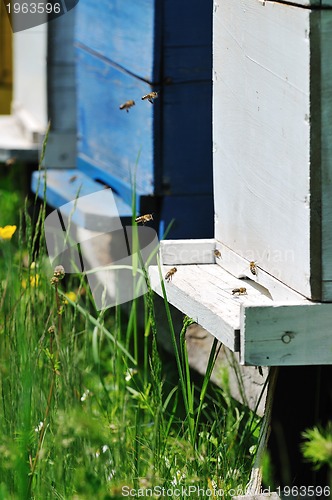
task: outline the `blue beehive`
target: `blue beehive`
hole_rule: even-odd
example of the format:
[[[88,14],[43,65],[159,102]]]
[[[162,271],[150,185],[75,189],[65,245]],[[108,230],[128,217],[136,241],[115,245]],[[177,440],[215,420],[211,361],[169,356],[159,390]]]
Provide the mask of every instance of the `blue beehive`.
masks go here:
[[[90,0],[81,0],[77,10],[76,35],[78,104],[78,169],[111,187],[131,206],[133,175],[137,166],[136,178],[137,210],[141,213],[153,212],[165,226],[175,217],[171,237],[207,237],[213,234],[212,165],[212,136],[211,132],[212,114],[212,1],[195,0],[190,2],[141,0],[128,2],[117,0],[102,0],[96,4]],[[159,97],[153,104],[140,98],[152,91],[159,91]],[[120,104],[132,99],[136,103],[128,112],[119,109]]]
[[[111,187],[121,202],[120,216],[128,216],[131,212],[133,186],[135,185],[138,214],[153,213],[155,222],[160,225],[160,233],[174,219],[169,236],[173,238],[213,237],[212,152],[212,1],[142,0],[123,1],[117,0],[81,0],[75,9],[76,17],[75,38],[77,97],[77,129],[78,135],[76,177]],[[75,181],[71,186],[68,179],[73,177],[72,171],[61,172],[65,182],[59,181],[60,172],[56,173],[55,190],[60,189],[62,202],[68,189],[68,201],[74,197]],[[158,91],[158,97],[153,104],[141,98],[152,91]],[[127,111],[118,107],[129,100],[134,100],[136,104]],[[51,185],[53,173],[49,170],[47,183]],[[56,205],[57,196],[53,191],[52,202]]]

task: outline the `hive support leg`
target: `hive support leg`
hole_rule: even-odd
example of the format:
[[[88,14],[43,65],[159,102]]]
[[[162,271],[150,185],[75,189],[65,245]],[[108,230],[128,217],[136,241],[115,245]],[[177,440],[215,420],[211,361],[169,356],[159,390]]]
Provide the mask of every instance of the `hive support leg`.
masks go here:
[[[278,367],[271,367],[269,373],[267,394],[264,415],[260,431],[259,442],[254,464],[246,491],[246,496],[250,497],[254,495],[258,495],[260,493],[262,485],[262,464],[263,456],[267,448],[267,445],[271,429],[271,425],[272,409],[278,373]]]

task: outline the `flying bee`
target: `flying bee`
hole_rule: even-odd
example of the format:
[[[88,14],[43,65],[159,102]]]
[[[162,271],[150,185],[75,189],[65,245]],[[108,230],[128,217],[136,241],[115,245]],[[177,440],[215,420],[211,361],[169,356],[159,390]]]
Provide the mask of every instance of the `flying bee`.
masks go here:
[[[217,249],[215,249],[214,252],[214,256],[217,258],[221,258],[221,252]]]
[[[232,295],[239,294],[237,295],[242,295],[247,294],[247,292],[246,288],[242,287],[238,288],[234,288],[232,291]]]
[[[71,176],[69,179],[69,183],[73,183],[77,178],[77,176],[75,175]]]
[[[16,162],[16,157],[10,157],[12,158],[8,158],[5,163],[7,167],[8,165],[9,167],[14,165]]]
[[[168,282],[172,280],[172,276],[177,272],[177,268],[175,267],[172,268],[167,272],[165,276],[165,280]]]
[[[129,109],[133,106],[135,105],[135,101],[133,100],[129,100],[119,106],[120,111],[121,110],[125,109],[127,113],[128,111],[129,113]]]
[[[249,266],[250,270],[253,275],[257,275],[258,270],[256,265],[256,261],[250,261]]]
[[[154,99],[158,98],[158,92],[154,91],[146,95],[142,96],[142,100],[146,100],[146,99],[151,103],[153,104],[154,100]]]
[[[140,216],[135,219],[135,222],[138,223],[142,223],[143,225],[149,221],[153,220],[153,215],[151,214],[146,214],[141,216]]]

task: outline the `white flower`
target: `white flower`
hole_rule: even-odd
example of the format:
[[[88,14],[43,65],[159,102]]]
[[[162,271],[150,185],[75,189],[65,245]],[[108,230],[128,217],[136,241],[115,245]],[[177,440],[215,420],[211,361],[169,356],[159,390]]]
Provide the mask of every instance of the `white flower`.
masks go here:
[[[137,370],[132,368],[128,368],[128,369],[125,376],[125,380],[128,382],[130,381],[137,372]]]
[[[83,394],[80,399],[83,403],[87,398],[90,392],[88,388]]]
[[[116,472],[115,469],[112,469],[107,477],[107,481],[108,481],[112,480],[115,475]]]
[[[182,480],[186,478],[186,474],[181,472],[180,470],[177,470],[174,478],[171,482],[172,485],[174,486],[179,485]]]
[[[44,424],[41,420],[37,426],[36,426],[34,430],[35,430],[36,433],[41,431],[41,430],[43,427]]]

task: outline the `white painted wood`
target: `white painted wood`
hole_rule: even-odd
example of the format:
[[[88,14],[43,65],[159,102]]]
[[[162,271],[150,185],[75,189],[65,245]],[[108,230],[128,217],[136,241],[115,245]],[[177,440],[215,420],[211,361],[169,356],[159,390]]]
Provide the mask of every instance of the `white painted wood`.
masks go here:
[[[193,239],[191,240],[164,240],[160,242],[162,264],[171,266],[183,264],[213,264],[217,261],[213,251],[216,249],[216,243],[214,239]]]
[[[47,121],[46,90],[46,44],[47,24],[13,34],[13,101],[10,115],[0,117],[0,161],[5,161],[14,157],[18,160],[31,161],[37,161],[43,135],[46,129]]]
[[[214,263],[209,265],[183,265],[177,266],[177,271],[168,283],[164,279],[168,301],[179,309],[212,334],[233,351],[237,351],[239,347],[238,341],[240,326],[240,304],[263,304],[267,305],[273,303],[270,299],[255,288],[251,282],[237,279]],[[162,297],[162,292],[158,268],[150,265],[149,270],[152,289]],[[246,286],[247,290],[247,295],[232,295],[232,289]],[[162,266],[163,278],[172,266]]]
[[[250,269],[250,261],[240,256],[221,243],[217,244],[221,253],[221,259],[216,259],[216,263],[229,272],[238,278],[246,278],[255,282],[265,288],[268,295],[272,300],[286,302],[290,304],[293,302],[298,303],[301,301],[306,301],[305,297],[299,294],[280,281],[279,269],[277,259],[275,267],[273,270],[273,275],[267,273],[261,269],[261,260],[259,259],[255,261],[256,269],[256,275],[253,275]]]
[[[321,304],[312,302],[307,304],[291,305],[275,303],[269,306],[256,307],[243,305],[241,311],[240,361],[244,364],[276,366],[299,365],[332,364],[332,339],[331,328],[332,304]]]
[[[240,362],[245,365],[266,366],[323,364],[332,364],[332,341],[331,328],[332,304],[322,304],[307,300],[292,290],[287,291],[285,285],[260,270],[259,266],[256,281],[247,278],[250,272],[247,260],[241,259],[223,246],[219,246],[221,253],[221,259],[216,259],[216,264],[185,264],[183,249],[189,250],[186,255],[192,263],[191,246],[199,257],[209,254],[214,247],[214,240],[197,240],[196,244],[178,240],[174,240],[160,244],[161,261],[165,263],[164,252],[168,266],[162,265],[161,269],[168,301],[191,318],[233,351],[240,350]],[[152,289],[162,297],[159,269],[152,265],[149,269]],[[221,266],[234,259],[233,267],[238,269],[238,275],[247,277],[239,280]],[[175,265],[177,269],[169,282],[165,282],[165,275]],[[232,289],[245,287],[248,292],[244,295],[233,294]],[[240,272],[244,262],[246,266],[247,271]],[[262,282],[269,285],[269,290],[261,286]]]
[[[233,351],[237,351],[239,347],[238,343],[239,339],[239,303],[235,302],[228,307],[225,306],[226,297],[223,297],[222,292],[218,298],[218,290],[211,294],[210,299],[216,300],[212,309],[212,304],[207,295],[203,293],[203,298],[199,284],[195,279],[192,271],[194,266],[182,266],[178,269],[179,276],[174,277],[172,281],[166,285],[167,300],[177,308],[190,317],[200,325],[214,335],[219,340]],[[152,288],[157,294],[162,296],[162,291],[160,282],[159,271],[156,266],[149,266],[149,274]],[[203,270],[199,270],[197,265],[196,271],[203,275]],[[168,268],[164,268],[162,273],[166,274]],[[195,273],[196,278],[199,273]]]
[[[321,295],[322,281],[321,268],[323,268],[323,279],[332,281],[332,190],[330,184],[332,172],[332,70],[328,55],[332,42],[332,11],[328,9],[309,9],[285,3],[254,0],[223,0],[214,4],[214,77],[213,108],[215,223],[215,238],[246,260],[258,260],[262,269],[273,276],[278,268],[278,278],[288,286],[308,297],[327,301],[332,300],[332,295]]]
[[[251,260],[260,260],[263,269],[271,273],[275,266],[271,250],[278,250],[282,258],[278,265],[285,282],[310,295],[311,291],[306,278],[309,274],[309,212],[308,205],[309,187],[309,75],[308,71],[310,56],[309,44],[305,34],[309,29],[310,11],[270,2],[263,4],[257,0],[223,0],[214,17],[214,180],[215,204],[215,237],[238,254]]]
[[[15,115],[2,115],[0,118],[0,162],[5,162],[9,159],[14,158],[22,160],[38,162],[39,145],[28,139],[22,131],[21,126]]]
[[[47,23],[19,32],[13,34],[13,95],[12,114],[17,115],[20,120],[23,132],[30,141],[34,142],[38,141],[38,134],[44,134],[47,123],[46,78],[47,25]]]
[[[251,286],[255,287],[271,299],[276,300],[298,303],[306,300],[305,298],[279,281],[278,269],[276,266],[273,277],[260,268],[260,261],[257,261],[257,275],[251,273],[249,265],[250,261],[243,258],[222,244],[213,239],[196,239],[194,240],[164,240],[160,242],[160,258],[163,265],[173,266],[193,264],[218,264],[222,269],[227,271],[235,277],[239,279],[243,278],[252,280]],[[216,250],[221,254],[217,257],[214,252]],[[265,287],[264,291],[261,287]]]

